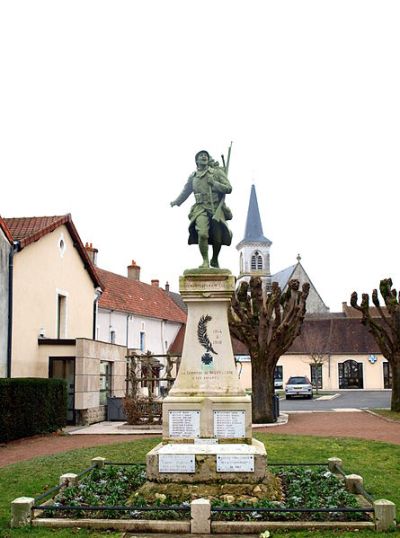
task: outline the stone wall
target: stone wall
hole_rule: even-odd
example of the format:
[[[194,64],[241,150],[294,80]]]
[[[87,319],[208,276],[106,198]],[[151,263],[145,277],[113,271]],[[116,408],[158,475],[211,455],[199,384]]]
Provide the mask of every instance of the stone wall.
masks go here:
[[[107,361],[111,363],[112,370],[111,389],[112,396],[121,397],[125,396],[126,370],[126,356],[127,352],[126,347],[82,338],[77,338],[76,343],[75,374],[75,406],[77,421],[78,423],[89,424],[104,420],[106,415],[105,406],[100,406],[100,365],[101,361]]]
[[[88,425],[103,421],[107,419],[107,407],[105,406],[92,407],[94,408],[76,410],[76,425]]]

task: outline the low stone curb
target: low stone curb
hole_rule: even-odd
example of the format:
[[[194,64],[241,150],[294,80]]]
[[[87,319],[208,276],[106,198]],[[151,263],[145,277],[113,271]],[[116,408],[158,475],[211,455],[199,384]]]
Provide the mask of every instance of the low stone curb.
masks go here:
[[[392,419],[388,417],[381,415],[380,414],[368,409],[367,409],[362,410],[368,414],[369,414],[379,418],[387,422],[394,423],[400,425],[400,421],[398,420]]]

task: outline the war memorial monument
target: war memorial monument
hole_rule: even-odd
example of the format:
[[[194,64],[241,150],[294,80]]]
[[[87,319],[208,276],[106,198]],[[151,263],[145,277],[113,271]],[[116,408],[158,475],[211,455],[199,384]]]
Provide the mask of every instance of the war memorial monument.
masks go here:
[[[266,453],[264,445],[252,437],[251,397],[241,388],[235,365],[229,330],[227,312],[235,286],[235,279],[229,270],[219,268],[218,256],[222,245],[230,245],[232,236],[226,222],[233,217],[225,202],[225,195],[230,193],[232,189],[227,176],[228,163],[222,167],[212,159],[207,150],[196,153],[197,170],[190,176],[181,194],[170,205],[181,205],[193,192],[195,202],[190,211],[189,244],[198,244],[202,260],[200,267],[186,270],[180,278],[180,294],[189,308],[181,364],[175,383],[163,403],[163,441],[147,454],[147,479],[156,483],[209,483],[221,481],[253,485],[262,483],[266,475]],[[212,257],[209,263],[208,248],[212,246]]]

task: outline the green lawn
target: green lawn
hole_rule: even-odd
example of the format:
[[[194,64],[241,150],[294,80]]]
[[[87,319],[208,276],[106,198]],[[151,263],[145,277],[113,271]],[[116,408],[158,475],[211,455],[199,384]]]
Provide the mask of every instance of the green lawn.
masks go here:
[[[400,412],[390,411],[392,410],[386,409],[373,409],[372,411],[375,413],[380,415],[386,418],[397,421],[400,421]]]
[[[79,472],[90,465],[91,457],[102,456],[111,461],[122,462],[144,462],[145,454],[158,442],[155,438],[88,449],[81,449],[11,465],[0,470],[0,534],[1,538],[42,537],[55,536],[65,538],[72,536],[87,536],[94,537],[103,536],[120,537],[121,533],[90,532],[83,530],[19,529],[9,529],[10,509],[10,501],[19,496],[36,496],[57,483],[60,475],[67,472]],[[365,489],[375,498],[385,498],[395,502],[400,509],[400,446],[385,443],[339,438],[330,438],[272,435],[258,433],[254,436],[266,444],[269,462],[324,462],[330,457],[336,456],[343,460],[345,472],[363,475]],[[312,532],[312,538],[327,537],[345,538],[354,536],[354,532],[333,532]],[[367,531],[360,531],[356,534],[362,538],[388,536],[382,533],[374,533]],[[309,537],[311,532],[300,532],[280,533],[297,538]],[[273,531],[272,536],[281,534]]]

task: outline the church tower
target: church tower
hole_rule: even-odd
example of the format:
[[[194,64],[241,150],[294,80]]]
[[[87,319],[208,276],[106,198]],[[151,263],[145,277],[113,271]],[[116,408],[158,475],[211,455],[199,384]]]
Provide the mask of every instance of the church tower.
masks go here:
[[[251,276],[260,276],[269,291],[271,283],[270,264],[270,247],[273,243],[263,235],[263,231],[256,194],[255,186],[252,184],[244,237],[236,247],[239,252],[240,264],[240,273],[237,280],[239,284],[243,280],[249,281]]]

